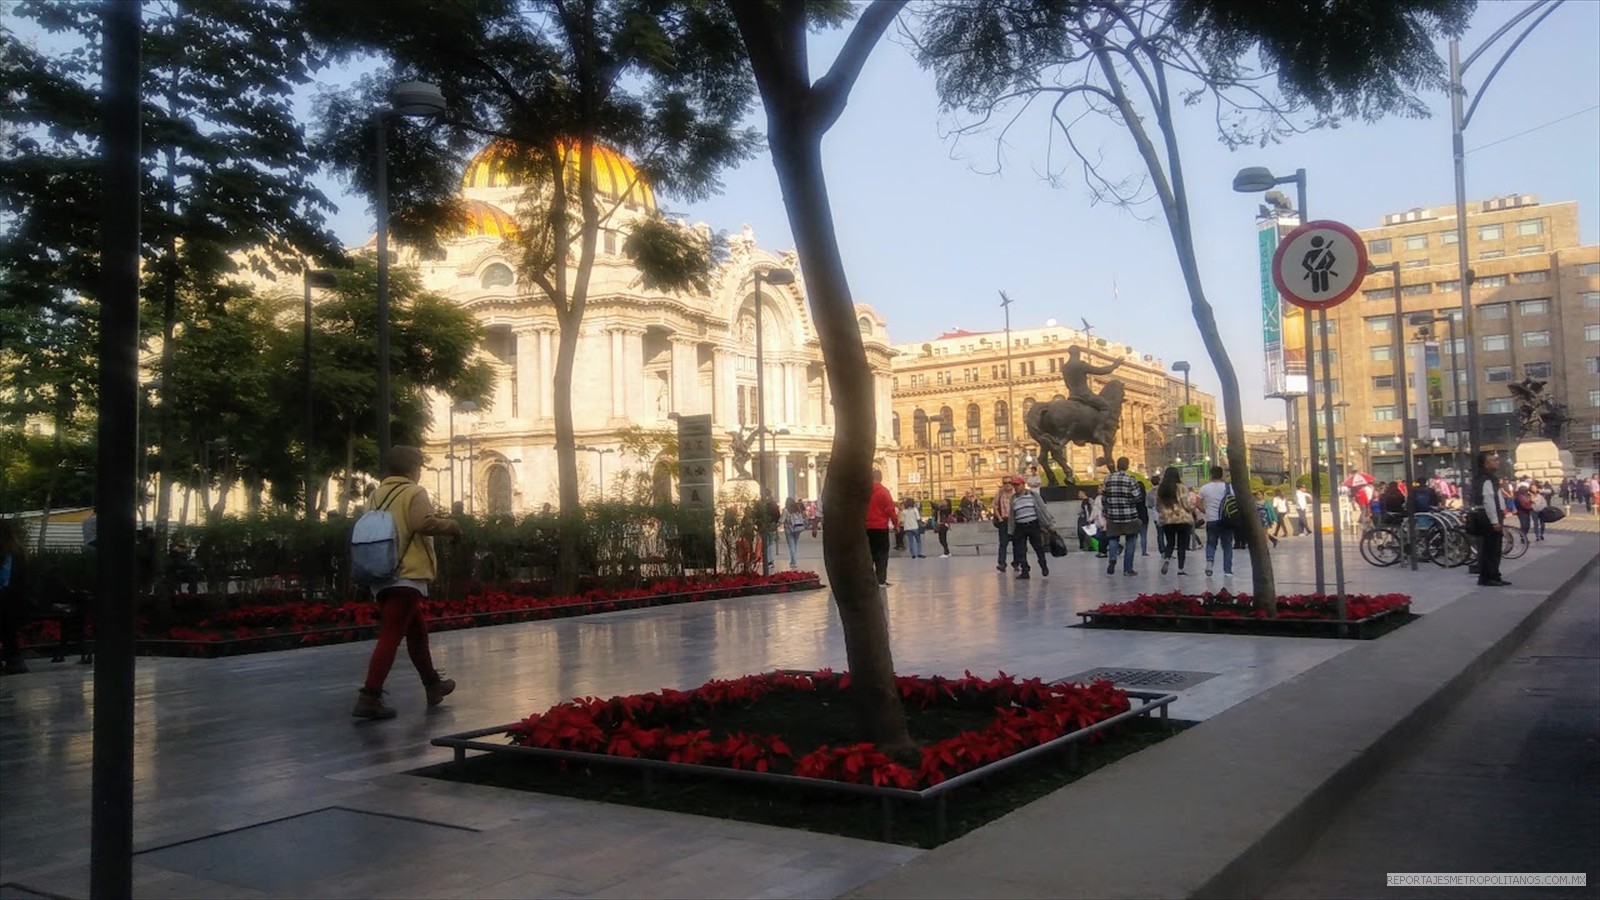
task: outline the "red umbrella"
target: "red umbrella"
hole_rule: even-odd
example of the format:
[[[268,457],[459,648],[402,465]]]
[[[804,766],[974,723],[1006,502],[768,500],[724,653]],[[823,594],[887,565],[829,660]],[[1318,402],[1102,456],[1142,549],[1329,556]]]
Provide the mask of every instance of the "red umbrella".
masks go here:
[[[1376,483],[1376,479],[1370,473],[1356,472],[1346,477],[1342,483],[1346,487],[1353,489],[1363,486]]]

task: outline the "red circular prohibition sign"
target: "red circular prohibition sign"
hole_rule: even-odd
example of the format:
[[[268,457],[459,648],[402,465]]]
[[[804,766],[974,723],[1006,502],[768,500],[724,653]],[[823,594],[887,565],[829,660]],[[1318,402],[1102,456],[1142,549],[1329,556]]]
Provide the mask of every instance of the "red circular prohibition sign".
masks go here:
[[[1283,298],[1292,305],[1309,310],[1325,310],[1335,306],[1352,296],[1360,287],[1368,270],[1369,258],[1365,243],[1354,230],[1340,222],[1328,220],[1315,220],[1297,227],[1281,240],[1273,257],[1272,272],[1275,285]],[[1345,238],[1355,250],[1355,274],[1348,285],[1337,292],[1325,297],[1306,297],[1298,284],[1292,289],[1286,281],[1283,270],[1286,252],[1298,239],[1313,231],[1331,231]]]

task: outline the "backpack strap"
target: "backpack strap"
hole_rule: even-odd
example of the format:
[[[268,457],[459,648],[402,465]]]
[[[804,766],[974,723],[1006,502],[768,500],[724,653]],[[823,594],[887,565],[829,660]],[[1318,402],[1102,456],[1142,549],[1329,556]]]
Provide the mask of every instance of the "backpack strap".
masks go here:
[[[389,507],[393,504],[397,496],[404,494],[407,488],[415,486],[411,484],[401,484],[393,487],[380,505],[376,508],[381,511],[389,511]],[[408,519],[408,537],[405,545],[397,557],[397,572],[399,566],[403,565],[403,561],[416,535],[414,530],[410,528]],[[408,514],[408,508],[401,513]],[[391,517],[395,514],[391,512]]]

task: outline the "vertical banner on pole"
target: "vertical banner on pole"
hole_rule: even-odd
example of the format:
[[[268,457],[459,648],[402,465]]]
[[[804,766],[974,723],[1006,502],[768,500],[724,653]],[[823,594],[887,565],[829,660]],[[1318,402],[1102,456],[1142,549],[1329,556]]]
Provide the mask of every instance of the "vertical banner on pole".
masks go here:
[[[714,569],[716,564],[715,499],[715,466],[711,414],[680,416],[678,423],[679,471],[679,524],[684,568],[701,569]]]

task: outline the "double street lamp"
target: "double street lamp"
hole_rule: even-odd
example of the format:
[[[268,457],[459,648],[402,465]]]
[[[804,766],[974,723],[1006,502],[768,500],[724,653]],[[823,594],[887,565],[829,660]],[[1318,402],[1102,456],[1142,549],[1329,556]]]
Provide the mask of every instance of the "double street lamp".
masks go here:
[[[605,495],[604,486],[604,455],[616,452],[614,448],[601,448],[590,445],[578,444],[573,449],[582,452],[591,452],[596,454],[599,466],[599,496],[603,500]]]
[[[764,408],[765,403],[763,318],[764,306],[761,291],[763,281],[773,286],[790,285],[796,281],[792,270],[781,268],[773,268],[767,270],[755,269],[753,273],[754,284],[757,400],[758,468],[757,478],[758,490],[764,502],[767,498],[766,467],[766,436],[767,432]]]
[[[1453,316],[1437,316],[1426,313],[1414,313],[1409,318],[1409,325],[1419,328],[1419,337],[1425,342],[1431,335],[1431,325],[1440,322],[1444,323],[1446,331],[1446,342],[1450,349],[1450,356],[1452,384],[1451,399],[1456,425],[1455,431],[1458,436],[1462,431],[1461,424],[1463,412],[1460,394],[1461,386],[1459,363],[1459,356],[1455,342]],[[1466,487],[1466,477],[1457,454],[1460,441],[1452,441],[1451,464],[1463,486]],[[1450,417],[1446,416],[1447,424]]]
[[[392,443],[390,359],[390,310],[388,284],[388,233],[389,227],[387,149],[388,121],[399,117],[430,118],[440,116],[447,109],[443,94],[437,86],[422,82],[402,82],[391,90],[391,106],[374,114],[376,166],[376,219],[378,351],[379,361],[377,410],[380,458],[386,455]]]
[[[1190,390],[1190,380],[1191,364],[1183,359],[1172,363],[1171,371],[1183,373],[1184,379],[1184,397],[1183,406],[1188,407],[1191,401]],[[1181,412],[1179,424],[1184,436],[1182,454],[1193,459],[1195,455],[1191,444],[1193,431],[1188,424],[1183,422],[1183,417]]]
[[[454,421],[455,416],[458,412],[465,414],[477,412],[479,408],[477,404],[470,400],[462,400],[452,403],[449,413],[449,450],[446,457],[450,462],[450,499],[449,508],[453,514],[456,510],[456,466],[458,457],[455,450],[456,440]]]

